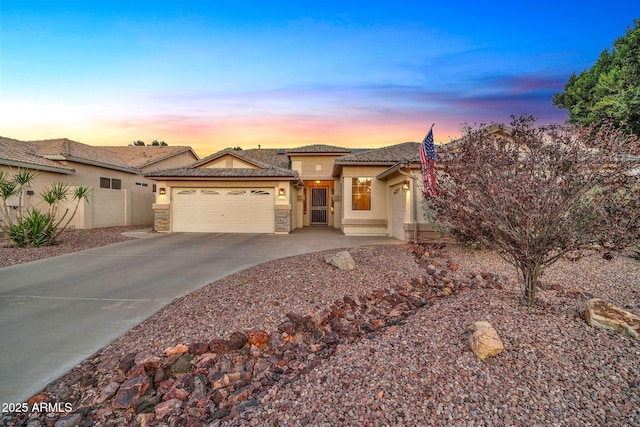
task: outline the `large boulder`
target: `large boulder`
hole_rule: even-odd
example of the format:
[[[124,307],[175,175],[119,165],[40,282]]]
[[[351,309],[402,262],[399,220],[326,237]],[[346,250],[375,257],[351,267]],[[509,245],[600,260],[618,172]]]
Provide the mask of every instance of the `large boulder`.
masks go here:
[[[325,262],[326,262],[341,270],[352,270],[356,268],[355,262],[351,255],[348,251],[342,251],[335,254],[325,256]]]
[[[470,347],[476,356],[481,360],[500,354],[504,350],[504,346],[496,331],[488,321],[477,321],[468,327],[468,330],[472,333],[469,338]]]
[[[587,301],[585,312],[585,316],[587,323],[591,326],[596,326],[612,330],[631,337],[640,341],[640,317],[624,310],[606,301],[598,298],[594,298]]]

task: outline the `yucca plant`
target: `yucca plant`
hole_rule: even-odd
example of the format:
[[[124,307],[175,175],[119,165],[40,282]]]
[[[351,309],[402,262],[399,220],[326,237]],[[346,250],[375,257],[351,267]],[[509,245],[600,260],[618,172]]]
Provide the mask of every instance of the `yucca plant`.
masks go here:
[[[34,207],[23,213],[24,203],[23,196],[25,188],[29,188],[38,175],[31,170],[19,169],[15,174],[7,171],[0,171],[0,230],[9,236],[17,247],[35,247],[54,244],[58,235],[66,229],[75,215],[81,201],[87,200],[92,188],[80,185],[72,189],[67,183],[54,183],[44,189],[40,195],[47,206],[46,212]],[[69,200],[76,203],[70,217],[68,208],[61,214],[63,203]],[[9,198],[17,198],[17,204],[8,204]]]
[[[49,212],[42,213],[37,209],[28,209],[19,222],[11,226],[10,231],[10,237],[16,246],[21,247],[37,247],[50,245],[54,242],[57,235],[55,222],[52,216]]]

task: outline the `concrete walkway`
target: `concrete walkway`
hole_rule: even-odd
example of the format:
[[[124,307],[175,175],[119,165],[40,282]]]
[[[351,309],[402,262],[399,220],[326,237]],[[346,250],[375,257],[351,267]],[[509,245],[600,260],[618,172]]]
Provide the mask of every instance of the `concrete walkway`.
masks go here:
[[[177,233],[168,235],[146,234],[138,237],[151,237],[0,269],[0,403],[20,402],[42,390],[46,384],[58,378],[82,361],[113,341],[175,299],[227,275],[270,260],[328,249],[353,247],[365,245],[401,243],[396,239],[380,237],[348,237],[335,230],[327,228],[304,228],[285,235]]]

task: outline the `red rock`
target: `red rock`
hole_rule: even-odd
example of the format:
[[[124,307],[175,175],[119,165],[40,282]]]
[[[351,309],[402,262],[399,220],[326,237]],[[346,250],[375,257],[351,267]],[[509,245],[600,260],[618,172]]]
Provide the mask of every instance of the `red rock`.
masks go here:
[[[192,354],[196,355],[200,355],[208,352],[209,350],[209,344],[202,342],[195,342],[197,343],[192,343],[189,347],[189,352]]]
[[[138,399],[142,396],[151,385],[151,382],[149,377],[145,375],[125,381],[120,387],[114,399],[112,407],[117,408],[128,408]]]
[[[127,379],[130,379],[146,375],[147,373],[143,365],[136,365],[130,369],[127,373]]]
[[[140,426],[141,427],[148,427],[152,425],[155,420],[155,414],[147,413],[145,414],[139,414],[136,419],[136,420]]]
[[[96,398],[95,402],[98,406],[115,395],[119,388],[121,384],[117,382],[111,382],[100,391],[100,395]]]
[[[46,400],[50,397],[48,394],[44,393],[40,393],[40,394],[35,395],[28,399],[27,402],[29,406],[29,407],[33,407],[34,404],[38,404]]]
[[[268,346],[269,337],[266,331],[260,330],[253,330],[248,332],[247,336],[248,344],[253,345],[261,349]]]
[[[174,386],[174,387],[167,392],[163,397],[164,400],[171,400],[176,399],[181,401],[185,401],[187,400],[189,396],[189,392],[183,388],[179,388]]]
[[[189,348],[185,345],[183,344],[179,344],[175,346],[168,348],[164,350],[164,354],[165,356],[169,356],[176,355],[176,354],[181,355],[188,352]]]
[[[182,401],[176,399],[172,399],[164,402],[159,403],[155,408],[155,415],[157,419],[161,419],[169,415],[178,413],[182,407]]]

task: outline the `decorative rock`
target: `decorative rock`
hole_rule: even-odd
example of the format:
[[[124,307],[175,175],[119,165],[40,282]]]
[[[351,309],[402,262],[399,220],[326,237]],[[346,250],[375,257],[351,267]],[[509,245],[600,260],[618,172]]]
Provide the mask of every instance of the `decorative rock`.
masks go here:
[[[226,353],[230,351],[230,345],[228,340],[218,339],[213,339],[209,344],[209,350],[211,353],[215,353],[221,355]]]
[[[193,357],[190,353],[185,353],[172,365],[171,370],[174,373],[185,373],[191,371],[191,361]]]
[[[141,376],[126,381],[121,385],[114,399],[113,406],[115,408],[129,408],[136,400],[141,397],[152,384],[148,376]]]
[[[355,262],[351,255],[348,251],[343,251],[332,255],[325,256],[325,262],[341,270],[352,270],[356,268]]]
[[[268,333],[262,330],[250,330],[247,335],[247,340],[248,344],[253,345],[261,349],[267,347],[269,339]]]
[[[198,342],[196,343],[192,343],[189,347],[189,352],[194,355],[200,355],[208,352],[209,350],[209,345],[206,343],[202,342]]]
[[[177,414],[182,407],[182,402],[176,399],[172,399],[166,401],[159,404],[155,407],[155,415],[157,419],[160,419],[171,414]]]
[[[244,333],[238,332],[233,332],[229,338],[229,345],[231,350],[236,350],[240,349],[246,344],[248,339],[246,335]]]
[[[470,346],[475,355],[481,360],[500,354],[504,350],[504,346],[497,333],[488,321],[476,321],[467,329],[472,333],[469,339]]]
[[[180,355],[188,352],[188,350],[189,350],[187,346],[183,344],[179,344],[175,346],[168,348],[164,350],[164,355],[167,356],[176,355]]]
[[[54,427],[74,427],[79,425],[82,420],[82,415],[78,413],[76,413],[64,417],[55,422]]]
[[[622,309],[602,299],[594,298],[587,301],[586,305],[585,316],[587,323],[591,326],[596,326],[612,330],[640,341],[640,317]]]
[[[120,387],[120,383],[116,382],[111,382],[101,390],[100,394],[97,399],[96,402],[99,406],[101,404],[110,398],[113,397]]]

